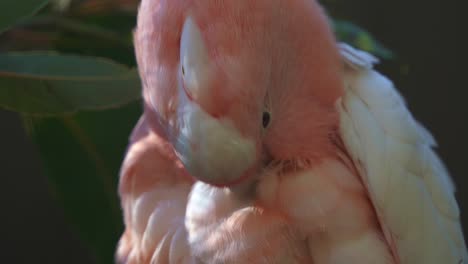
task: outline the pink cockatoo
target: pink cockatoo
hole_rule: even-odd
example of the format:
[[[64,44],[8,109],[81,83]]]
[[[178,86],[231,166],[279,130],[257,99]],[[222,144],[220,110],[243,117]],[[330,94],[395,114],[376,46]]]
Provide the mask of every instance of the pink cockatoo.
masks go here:
[[[435,145],[434,139],[412,116],[390,81],[373,69],[376,59],[371,55],[335,41],[326,16],[316,0],[142,0],[134,39],[139,69],[142,81],[145,110],[132,135],[129,149],[122,168],[119,188],[126,226],[115,256],[120,263],[346,263],[451,264],[468,263],[468,257],[460,223],[460,212],[454,196],[454,187],[443,165],[432,149]]]

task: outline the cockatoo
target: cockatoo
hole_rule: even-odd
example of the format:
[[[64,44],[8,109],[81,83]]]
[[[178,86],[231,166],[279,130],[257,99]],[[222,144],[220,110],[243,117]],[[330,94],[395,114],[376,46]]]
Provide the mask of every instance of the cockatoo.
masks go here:
[[[314,263],[451,264],[468,263],[468,257],[460,223],[460,212],[454,196],[454,187],[444,166],[433,150],[436,144],[430,133],[414,119],[391,82],[372,68],[378,59],[367,53],[336,42],[324,11],[315,0],[142,0],[134,37],[137,59],[143,87],[144,113],[134,129],[122,168],[119,189],[126,227],[118,246],[116,257],[119,263]]]

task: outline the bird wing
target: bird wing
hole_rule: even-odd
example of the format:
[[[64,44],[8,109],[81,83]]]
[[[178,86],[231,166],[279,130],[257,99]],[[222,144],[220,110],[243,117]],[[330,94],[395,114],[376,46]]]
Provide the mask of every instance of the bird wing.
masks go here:
[[[124,216],[125,231],[121,237],[116,254],[116,262],[124,264],[137,263],[192,263],[190,248],[186,240],[186,233],[184,221],[187,199],[193,181],[184,174],[175,160],[165,141],[149,127],[147,114],[145,113],[140,119],[132,133],[129,147],[122,165],[119,186],[119,193]]]
[[[355,49],[345,44],[339,44],[344,67],[345,95],[336,103],[340,114],[340,134],[346,149],[361,177],[381,223],[386,239],[391,246],[400,263],[405,264],[468,263],[468,257],[460,223],[460,212],[454,196],[455,188],[445,167],[433,149],[436,143],[430,133],[416,121],[408,110],[402,98],[388,79],[374,70],[373,65],[378,62],[372,55]]]

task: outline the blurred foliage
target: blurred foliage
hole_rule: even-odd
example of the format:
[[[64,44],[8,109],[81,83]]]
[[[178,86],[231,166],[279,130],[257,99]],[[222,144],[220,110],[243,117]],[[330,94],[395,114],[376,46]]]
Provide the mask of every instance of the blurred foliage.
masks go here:
[[[48,0],[24,0],[20,3],[16,0],[2,0],[0,3],[0,10],[2,10],[0,17],[0,33],[6,30],[18,21],[23,20],[34,14],[34,13],[38,11],[48,3]]]
[[[393,59],[394,55],[393,52],[386,48],[380,43],[372,37],[370,33],[356,25],[348,21],[345,21],[336,19],[332,21],[332,23],[337,39],[346,42],[351,45],[359,48],[365,51],[367,51],[383,59]]]
[[[24,52],[18,53],[0,54],[0,70],[3,74],[0,80],[0,105],[8,109],[13,109],[19,112],[34,115],[51,115],[64,114],[80,110],[102,109],[121,106],[137,100],[140,96],[138,74],[136,70],[130,70],[122,65],[98,58],[91,58],[80,56],[60,55],[52,53],[36,53]]]
[[[113,254],[119,237],[123,229],[122,218],[116,189],[120,163],[127,144],[127,138],[140,112],[140,107],[138,103],[133,103],[121,108],[95,112],[83,112],[73,115],[58,116],[53,118],[40,118],[28,116],[24,116],[24,122],[38,148],[43,160],[46,173],[49,177],[51,189],[56,199],[62,206],[70,222],[78,231],[86,245],[96,258],[97,263],[113,263]]]
[[[42,0],[1,0],[0,8],[0,107],[19,112],[23,118],[25,126],[39,150],[50,182],[51,191],[62,205],[68,218],[95,257],[97,263],[112,263],[115,246],[123,228],[117,192],[118,173],[130,132],[141,112],[139,100],[140,86],[137,74],[132,44],[132,30],[135,24],[138,0],[56,0],[51,2]],[[333,25],[338,39],[370,52],[384,59],[391,59],[393,54],[374,39],[368,32],[347,21],[333,20]]]

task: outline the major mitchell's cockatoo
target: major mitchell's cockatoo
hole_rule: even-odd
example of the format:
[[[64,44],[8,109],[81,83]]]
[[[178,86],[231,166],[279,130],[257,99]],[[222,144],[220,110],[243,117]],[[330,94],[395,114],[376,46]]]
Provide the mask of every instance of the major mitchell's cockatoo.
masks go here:
[[[138,65],[143,85],[144,113],[133,132],[128,152],[122,167],[119,190],[123,207],[126,229],[118,246],[116,257],[119,263],[241,263],[451,264],[468,263],[468,257],[460,223],[460,212],[454,196],[454,187],[443,165],[432,149],[436,144],[429,132],[414,120],[392,83],[373,69],[376,59],[371,55],[335,41],[326,16],[316,0],[142,0],[134,38]]]

